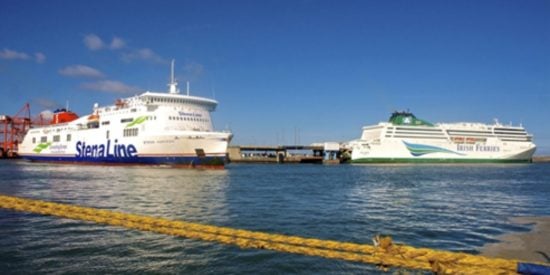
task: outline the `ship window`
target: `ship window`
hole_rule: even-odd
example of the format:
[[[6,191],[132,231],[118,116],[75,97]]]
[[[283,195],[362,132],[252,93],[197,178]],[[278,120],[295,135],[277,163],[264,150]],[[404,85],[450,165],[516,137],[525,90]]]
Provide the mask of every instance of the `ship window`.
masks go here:
[[[32,143],[35,144],[36,143],[36,139],[34,136],[32,139]]]
[[[132,111],[130,112],[134,112],[138,111],[134,108],[130,110]]]
[[[107,139],[111,138],[109,137],[110,135],[110,131],[107,130],[106,133],[106,139]]]
[[[54,135],[53,138],[53,142],[59,142],[60,140],[60,136],[58,135]]]
[[[129,129],[124,129],[123,134],[124,138],[125,137],[137,136],[138,134],[138,128],[133,128]]]
[[[92,121],[87,123],[87,127],[90,129],[97,128],[99,128],[99,122],[97,121]]]
[[[47,141],[47,136],[42,136],[40,140],[41,143],[46,143]]]
[[[67,141],[71,141],[71,134],[67,134],[66,139]]]
[[[103,125],[109,125],[110,123],[110,121],[104,121],[100,124]]]
[[[121,123],[123,123],[132,122],[133,120],[133,118],[124,118],[126,119],[121,119]]]

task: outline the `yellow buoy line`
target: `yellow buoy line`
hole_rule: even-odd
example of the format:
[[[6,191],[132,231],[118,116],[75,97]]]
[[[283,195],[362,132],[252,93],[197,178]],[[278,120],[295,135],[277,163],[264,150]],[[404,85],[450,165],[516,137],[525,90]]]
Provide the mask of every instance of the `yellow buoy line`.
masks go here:
[[[0,208],[97,223],[188,238],[237,246],[243,248],[268,250],[334,259],[374,264],[384,268],[393,267],[428,270],[443,274],[517,274],[519,261],[484,257],[470,254],[412,247],[393,243],[389,237],[376,237],[373,245],[352,243],[267,233],[180,221],[142,215],[130,214],[119,212],[72,205],[0,195]],[[541,263],[536,263],[544,268],[550,268]]]

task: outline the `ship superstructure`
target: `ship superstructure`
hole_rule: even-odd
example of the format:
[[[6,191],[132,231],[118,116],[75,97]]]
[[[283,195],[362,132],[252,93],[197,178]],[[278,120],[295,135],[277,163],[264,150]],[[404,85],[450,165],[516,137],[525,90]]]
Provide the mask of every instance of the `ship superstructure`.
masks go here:
[[[215,131],[210,113],[215,110],[218,102],[212,99],[189,95],[189,90],[184,94],[180,94],[174,76],[172,63],[171,80],[168,93],[146,92],[136,96],[117,100],[114,105],[100,107],[96,103],[90,115],[79,117],[67,110],[60,110],[56,112],[50,125],[30,129],[19,147],[19,156],[34,161],[51,161],[83,163],[138,164],[163,164],[179,166],[224,166],[227,148],[232,133]]]
[[[376,125],[363,127],[362,137],[349,143],[352,148],[352,163],[407,162],[530,162],[536,149],[532,136],[521,126],[503,125],[497,122],[490,124],[464,122],[458,123],[442,123],[434,124],[418,118],[409,112],[394,112],[388,122],[381,122]]]

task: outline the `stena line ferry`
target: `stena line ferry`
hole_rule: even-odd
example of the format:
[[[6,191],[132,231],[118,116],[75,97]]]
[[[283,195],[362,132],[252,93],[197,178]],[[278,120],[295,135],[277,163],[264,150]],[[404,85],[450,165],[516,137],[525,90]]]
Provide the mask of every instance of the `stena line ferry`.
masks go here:
[[[490,163],[509,162],[531,162],[536,147],[532,140],[532,136],[521,126],[502,125],[496,121],[492,124],[474,123],[442,123],[434,124],[418,118],[410,112],[394,112],[388,122],[381,122],[376,125],[363,127],[362,138],[349,142],[352,152],[351,163],[400,163],[404,162],[451,163],[455,162],[468,163],[479,163],[486,162]]]
[[[171,63],[171,80],[168,93],[146,92],[136,96],[117,100],[114,105],[101,107],[96,103],[91,114],[79,117],[74,113],[64,109],[55,111],[51,124],[30,129],[19,146],[18,155],[32,161],[103,164],[139,164],[223,168],[226,160],[227,147],[232,137],[232,133],[214,131],[210,113],[214,111],[218,102],[212,99],[189,95],[189,88],[186,94],[180,94],[174,76],[174,61]]]

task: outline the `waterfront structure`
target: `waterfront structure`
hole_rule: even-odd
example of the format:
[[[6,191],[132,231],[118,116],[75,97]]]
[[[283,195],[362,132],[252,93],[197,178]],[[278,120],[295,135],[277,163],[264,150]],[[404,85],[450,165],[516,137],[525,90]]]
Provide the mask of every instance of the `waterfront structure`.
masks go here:
[[[79,163],[140,164],[166,165],[199,167],[206,166],[223,167],[226,159],[227,146],[232,137],[231,133],[214,131],[211,115],[219,102],[211,99],[189,95],[189,87],[186,94],[180,94],[174,76],[174,62],[172,61],[171,80],[168,93],[146,92],[136,96],[117,100],[114,105],[101,107],[96,103],[90,115],[80,117],[65,109],[56,111],[50,125],[43,126],[30,129],[19,147],[18,153],[21,157],[34,161],[45,161]]]
[[[473,123],[443,123],[433,124],[418,118],[410,112],[394,112],[388,122],[381,122],[376,125],[363,127],[362,138],[350,142],[352,153],[351,157],[352,163],[415,162],[530,162],[537,146],[532,142],[533,137],[521,126],[503,125],[497,122],[493,124]]]

